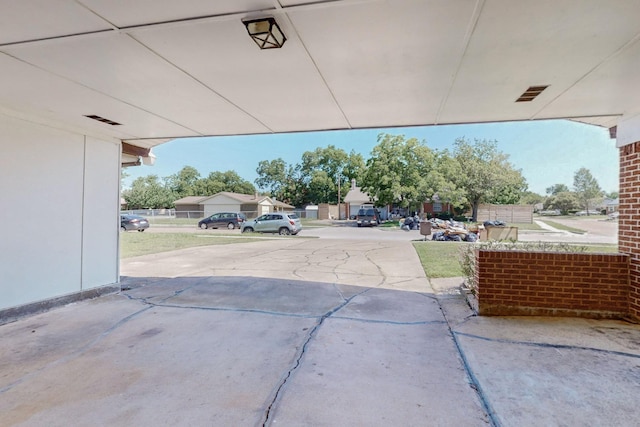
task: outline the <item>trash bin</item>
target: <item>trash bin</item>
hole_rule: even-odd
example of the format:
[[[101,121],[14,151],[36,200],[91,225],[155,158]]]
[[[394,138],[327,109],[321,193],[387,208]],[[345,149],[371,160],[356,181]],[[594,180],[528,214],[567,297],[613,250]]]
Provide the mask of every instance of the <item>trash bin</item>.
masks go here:
[[[432,231],[432,225],[430,221],[421,221],[420,224],[420,234],[424,236],[430,236]]]

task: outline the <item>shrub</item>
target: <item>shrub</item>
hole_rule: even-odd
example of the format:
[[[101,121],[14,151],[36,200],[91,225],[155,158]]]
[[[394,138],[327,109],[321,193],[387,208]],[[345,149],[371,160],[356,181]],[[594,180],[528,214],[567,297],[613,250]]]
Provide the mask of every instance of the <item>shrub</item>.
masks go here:
[[[459,262],[464,276],[467,287],[475,294],[477,293],[477,284],[475,280],[476,261],[475,254],[475,249],[484,250],[502,251],[509,250],[514,251],[537,252],[585,252],[589,249],[585,246],[572,246],[566,243],[532,242],[496,241],[485,241],[461,246],[459,252]]]

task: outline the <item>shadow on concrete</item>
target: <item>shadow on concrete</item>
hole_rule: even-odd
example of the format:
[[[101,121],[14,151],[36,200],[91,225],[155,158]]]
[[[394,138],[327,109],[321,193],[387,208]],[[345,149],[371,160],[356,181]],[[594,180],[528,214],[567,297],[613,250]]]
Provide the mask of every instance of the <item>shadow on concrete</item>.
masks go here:
[[[120,293],[65,306],[3,326],[0,331],[3,346],[0,352],[0,424],[37,426],[74,425],[235,425],[487,425],[487,416],[475,390],[471,387],[435,296],[423,293],[290,280],[249,277],[184,277],[176,278],[124,277]]]

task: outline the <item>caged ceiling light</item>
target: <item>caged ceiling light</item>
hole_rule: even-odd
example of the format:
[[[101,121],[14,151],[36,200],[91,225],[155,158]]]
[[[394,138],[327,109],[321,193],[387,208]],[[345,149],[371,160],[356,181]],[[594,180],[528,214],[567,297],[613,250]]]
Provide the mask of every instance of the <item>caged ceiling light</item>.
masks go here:
[[[287,39],[273,17],[259,19],[242,21],[246,27],[249,34],[257,45],[262,49],[281,48]]]

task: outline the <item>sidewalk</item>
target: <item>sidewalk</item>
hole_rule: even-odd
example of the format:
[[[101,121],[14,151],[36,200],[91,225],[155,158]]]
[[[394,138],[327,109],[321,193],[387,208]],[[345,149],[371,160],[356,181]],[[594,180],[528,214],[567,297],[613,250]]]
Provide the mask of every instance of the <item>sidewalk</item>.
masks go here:
[[[431,283],[440,293],[438,297],[462,358],[495,424],[505,426],[637,426],[640,416],[640,325],[622,321],[537,317],[478,317],[473,314],[464,300],[452,287],[461,283],[462,279],[431,279]]]

